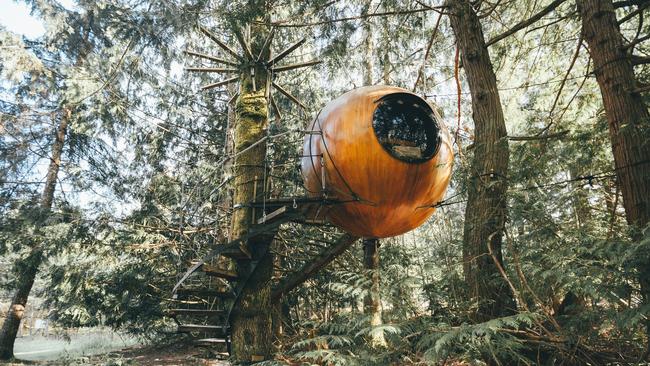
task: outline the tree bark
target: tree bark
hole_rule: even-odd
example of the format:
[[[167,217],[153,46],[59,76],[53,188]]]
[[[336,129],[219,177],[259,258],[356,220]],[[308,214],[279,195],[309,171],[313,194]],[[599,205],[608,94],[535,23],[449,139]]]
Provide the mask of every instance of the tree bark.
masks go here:
[[[511,291],[501,276],[490,252],[502,263],[502,238],[506,216],[506,200],[509,153],[507,133],[495,75],[484,38],[479,18],[468,0],[448,0],[450,22],[463,58],[463,64],[472,98],[473,119],[475,124],[474,156],[471,163],[468,187],[468,200],[465,215],[463,245],[464,275],[469,289],[470,298],[476,305],[476,319],[480,321],[514,313],[515,305]]]
[[[381,17],[382,29],[382,34],[383,38],[382,43],[382,60],[381,64],[382,68],[382,81],[384,85],[390,85],[390,74],[391,70],[390,59],[390,40],[391,38],[389,28],[389,17]]]
[[[15,264],[19,271],[17,285],[7,316],[0,331],[0,361],[14,358],[13,351],[16,336],[22,320],[29,295],[33,286],[39,267],[43,260],[44,249],[41,243],[35,243],[28,257]],[[52,146],[52,153],[40,204],[41,212],[37,220],[39,224],[44,222],[52,207],[66,134],[71,112],[70,108],[64,107]]]
[[[364,301],[364,310],[367,317],[369,317],[369,325],[372,327],[380,326],[382,323],[382,314],[380,290],[379,253],[379,248],[380,244],[378,239],[363,239],[364,261],[364,267],[370,274],[371,283],[369,292]],[[370,345],[373,347],[386,347],[386,341],[382,332],[370,332]]]
[[[365,19],[362,30],[363,30],[363,58],[362,82],[364,86],[372,85],[373,81],[374,43],[371,19]],[[375,0],[368,0],[366,4],[365,3],[364,15],[374,11],[375,4]]]
[[[371,274],[370,278],[371,282],[368,294],[364,300],[364,313],[369,319],[369,325],[372,327],[378,326],[382,324],[382,315],[380,293],[379,251],[379,239],[363,239],[364,262],[364,268]],[[363,28],[364,49],[363,64],[363,86],[369,86],[373,84],[374,64],[374,40],[373,27],[370,19],[366,19]],[[370,336],[370,344],[374,347],[386,347],[386,342],[382,332],[372,332]],[[368,0],[364,14],[375,12],[376,2],[373,0]]]
[[[612,0],[579,0],[578,5],[582,20],[582,29],[583,37],[587,43],[594,63],[594,72],[599,85],[609,125],[609,132],[615,164],[618,185],[622,194],[627,223],[633,227],[633,241],[642,239],[641,230],[647,226],[650,218],[650,144],[647,139],[650,134],[650,115],[648,107],[639,92],[631,58],[627,56]],[[640,285],[644,304],[650,304],[650,258],[639,258],[638,267]],[[650,352],[650,318],[646,323],[646,330],[649,340],[646,349],[646,357]]]
[[[237,260],[237,271],[240,278],[248,278],[255,261],[257,266],[243,289],[240,297],[231,314],[232,340],[232,355],[237,360],[246,362],[266,360],[270,359],[273,351],[272,342],[273,338],[271,292],[271,281],[273,269],[273,256],[267,251],[274,235],[260,235],[248,241],[246,248],[252,256],[252,260]],[[268,96],[270,81],[269,76],[263,65],[256,64],[243,70],[240,79],[240,90],[235,109],[234,144],[235,152],[243,151],[267,135],[268,123]],[[235,207],[231,221],[231,240],[246,234],[262,213],[250,207],[250,203],[263,197],[265,184],[266,143],[259,143],[236,157],[233,169],[234,173],[234,185],[233,202]],[[262,28],[255,26],[251,31],[251,52],[258,56],[265,38]],[[250,73],[253,68],[254,76]]]

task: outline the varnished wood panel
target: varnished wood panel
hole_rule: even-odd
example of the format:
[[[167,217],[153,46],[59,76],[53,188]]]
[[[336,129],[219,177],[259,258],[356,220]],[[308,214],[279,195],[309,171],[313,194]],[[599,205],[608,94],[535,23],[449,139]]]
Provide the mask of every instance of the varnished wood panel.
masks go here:
[[[350,202],[333,206],[323,213],[329,221],[356,236],[378,238],[394,236],[411,230],[422,224],[435,210],[431,206],[442,200],[450,179],[453,155],[449,134],[444,125],[440,123],[441,145],[436,155],[431,159],[422,163],[408,163],[391,156],[378,141],[372,125],[372,119],[377,100],[390,93],[410,93],[402,88],[386,86],[362,87],[347,93],[329,103],[312,123],[304,142],[304,156],[302,160],[302,169],[306,189],[314,196],[320,196],[324,193],[329,197]]]

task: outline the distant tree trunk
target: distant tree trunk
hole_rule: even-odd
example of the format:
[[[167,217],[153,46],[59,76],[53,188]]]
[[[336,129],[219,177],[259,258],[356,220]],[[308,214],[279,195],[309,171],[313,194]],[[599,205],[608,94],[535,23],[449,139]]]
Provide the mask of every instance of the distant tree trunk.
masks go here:
[[[244,152],[243,151],[267,135],[268,123],[268,96],[270,79],[263,65],[254,65],[254,79],[251,75],[250,68],[243,70],[240,80],[240,90],[235,109],[234,144],[235,152],[242,153],[235,158],[233,186],[234,184],[233,203],[242,206],[234,209],[231,224],[231,238],[237,238],[246,234],[261,215],[260,209],[256,211],[246,205],[264,196],[266,144],[260,143]],[[237,260],[238,275],[242,278],[248,277],[255,261],[258,266],[247,283],[238,302],[234,307],[231,320],[232,332],[232,351],[234,359],[246,362],[270,359],[273,351],[272,343],[273,337],[271,295],[271,279],[273,271],[273,257],[268,249],[274,236],[262,235],[249,240],[246,247],[252,256],[252,260]],[[251,31],[251,49],[254,56],[260,53],[265,37],[262,27],[255,26]]]
[[[476,314],[477,320],[484,320],[513,313],[515,309],[513,295],[501,276],[490,252],[492,252],[499,263],[503,265],[501,249],[506,213],[506,203],[509,151],[506,128],[495,76],[484,38],[482,28],[478,17],[468,0],[447,0],[451,25],[463,58],[463,64],[472,98],[473,119],[475,127],[474,156],[471,165],[468,187],[468,201],[465,216],[463,246],[464,273],[471,298],[477,305]]]
[[[390,41],[393,37],[390,36],[389,25],[389,17],[381,17],[382,33],[382,64],[382,81],[384,85],[390,85],[390,57],[389,53],[390,49]]]
[[[33,243],[33,247],[28,257],[16,264],[18,275],[17,286],[6,318],[0,331],[0,360],[7,360],[13,358],[13,351],[15,340],[36,275],[39,267],[43,260],[44,249],[41,243]],[[66,134],[71,112],[71,110],[64,106],[52,146],[52,153],[40,204],[41,211],[37,226],[44,221],[52,207]]]
[[[369,325],[372,327],[378,326],[382,324],[382,315],[380,289],[379,254],[379,239],[363,239],[364,263],[364,267],[371,275],[371,283],[369,292],[364,301],[364,314],[369,317]],[[363,27],[364,50],[363,63],[363,86],[373,85],[374,64],[374,34],[372,24],[368,18]],[[382,333],[376,333],[372,332],[370,338],[370,344],[374,347],[381,347],[386,346],[386,342]],[[377,5],[374,0],[369,0],[366,4],[365,14],[374,12]]]
[[[589,46],[590,54],[594,62],[594,72],[601,91],[604,106],[609,124],[609,131],[618,181],[628,224],[633,226],[636,232],[632,239],[641,240],[641,230],[650,222],[650,144],[647,139],[650,134],[650,114],[644,99],[638,90],[639,86],[635,77],[632,63],[624,43],[616,17],[615,10],[611,0],[579,0],[578,5],[582,20],[582,28],[583,36]],[[650,304],[650,258],[640,258],[638,265],[641,290],[644,304]],[[650,318],[646,322],[647,337],[650,339]],[[646,349],[646,357],[650,352],[650,340]]]
[[[373,84],[374,46],[374,37],[371,20],[370,18],[366,18],[363,25],[363,35],[362,33],[363,41],[363,60],[362,64],[363,66],[362,75],[363,79],[362,81],[364,86],[368,86]],[[367,15],[375,10],[376,5],[374,0],[368,0],[365,5],[365,9],[363,13]]]

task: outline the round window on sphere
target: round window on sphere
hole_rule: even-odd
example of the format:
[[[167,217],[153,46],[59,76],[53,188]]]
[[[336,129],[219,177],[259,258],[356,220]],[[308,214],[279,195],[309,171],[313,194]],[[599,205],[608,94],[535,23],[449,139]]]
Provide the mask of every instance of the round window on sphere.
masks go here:
[[[423,99],[415,95],[407,93],[395,93],[384,96],[377,101],[377,106],[373,114],[373,126],[375,134],[383,148],[393,157],[409,163],[420,163],[430,160],[436,153],[440,144],[439,132],[440,128],[436,117],[430,105]]]

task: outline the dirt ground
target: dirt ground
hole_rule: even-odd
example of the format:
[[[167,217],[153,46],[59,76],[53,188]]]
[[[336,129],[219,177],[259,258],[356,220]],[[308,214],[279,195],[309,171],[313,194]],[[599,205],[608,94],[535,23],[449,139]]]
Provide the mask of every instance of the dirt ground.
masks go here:
[[[159,347],[151,347],[143,346],[126,348],[105,354],[84,357],[66,358],[55,361],[18,361],[2,365],[21,366],[31,365],[74,366],[80,365],[105,366],[121,366],[125,365],[142,366],[186,366],[231,366],[229,362],[222,360],[227,356],[208,349],[208,348],[185,344],[174,344],[169,346]]]
[[[165,347],[142,347],[126,349],[116,352],[116,355],[132,362],[133,365],[151,366],[156,365],[163,365],[167,366],[178,365],[229,366],[229,362],[222,360],[228,356],[224,353],[219,353],[208,348],[191,345],[182,345],[176,344]]]

